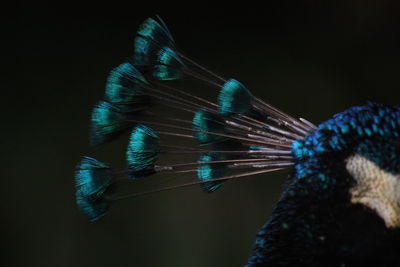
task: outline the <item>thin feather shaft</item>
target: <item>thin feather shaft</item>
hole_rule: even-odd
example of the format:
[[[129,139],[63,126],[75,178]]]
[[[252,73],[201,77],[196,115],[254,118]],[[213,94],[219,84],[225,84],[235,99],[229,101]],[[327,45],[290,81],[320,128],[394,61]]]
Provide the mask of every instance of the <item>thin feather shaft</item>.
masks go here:
[[[223,163],[230,163],[249,162],[260,162],[268,161],[268,159],[257,159],[251,158],[249,159],[244,159],[224,160],[209,161],[199,162],[193,162],[185,163],[170,165],[158,166],[160,169],[160,171],[164,169],[167,170],[172,170],[175,168],[184,167],[194,165],[216,164]]]
[[[170,94],[161,90],[156,89],[152,87],[149,87],[149,90],[153,91],[162,95],[170,97],[171,100],[170,101],[174,100],[175,103],[179,103],[181,102],[177,102],[177,100],[185,102],[187,105],[191,105],[192,107],[196,107],[197,109],[201,108],[205,108],[202,105],[186,99],[179,97],[175,95]],[[161,98],[167,100],[169,99],[161,96],[158,98]],[[154,94],[151,96],[157,97],[159,97],[155,94]],[[213,109],[207,108],[211,110]],[[183,104],[182,102],[181,104]]]
[[[159,86],[166,88],[174,91],[184,95],[191,98],[195,99],[202,102],[206,104],[208,104],[214,107],[218,107],[218,105],[212,102],[197,96],[178,89],[161,83],[155,82],[153,83]]]
[[[217,181],[223,181],[235,179],[250,176],[266,173],[270,172],[274,172],[286,169],[287,168],[274,168],[272,169],[260,170],[248,172],[217,178],[204,181],[200,181],[192,182],[184,184],[177,185],[165,187],[159,189],[143,192],[131,194],[126,195],[116,196],[111,199],[113,201],[121,200],[125,199],[138,197],[165,191],[171,190],[188,187]]]
[[[177,129],[194,132],[202,132],[207,134],[225,137],[229,138],[234,139],[251,142],[252,143],[257,143],[267,145],[279,146],[284,147],[290,148],[292,146],[289,144],[283,144],[276,142],[271,142],[261,141],[243,137],[229,135],[220,133],[216,133],[207,131],[203,131],[179,126],[161,123],[149,121],[137,120],[127,120],[132,122],[143,123],[151,125],[160,126],[164,127]]]
[[[288,161],[284,161],[276,162],[272,161],[262,164],[264,163],[245,162],[241,163],[237,163],[233,164],[233,167],[253,167],[257,166],[257,168],[277,167],[288,167],[293,165],[295,163]]]
[[[189,62],[197,67],[202,70],[209,74],[218,79],[222,82],[225,83],[226,81],[227,80],[218,75],[206,68],[194,61],[182,54],[178,52],[177,52],[179,56]]]
[[[310,129],[314,130],[314,131],[318,129],[316,125],[315,125],[309,121],[303,118],[299,118],[299,120],[306,124],[310,127]]]
[[[209,84],[213,86],[218,87],[218,88],[223,86],[223,84],[221,84],[214,82],[199,74],[195,72],[189,70],[185,70],[185,73],[199,80]]]
[[[298,126],[302,128],[307,132],[310,131],[310,127],[309,127],[305,124],[299,120],[296,119],[286,113],[275,107],[256,97],[255,100],[262,105],[266,107],[267,110],[271,111],[276,115],[284,120],[290,121],[291,122],[296,126]]]
[[[275,134],[264,131],[258,130],[232,121],[226,120],[225,119],[225,123],[229,125],[233,126],[237,128],[242,129],[249,132],[254,132],[260,135],[271,138],[271,139],[280,140],[289,143],[295,141],[296,139],[292,137],[292,138],[280,136]]]
[[[212,153],[231,154],[251,154],[259,156],[263,156],[268,157],[268,156],[275,157],[279,157],[280,152],[281,152],[281,155],[291,155],[291,151],[278,151],[274,152],[270,152],[270,156],[268,151],[255,151],[251,150],[243,151],[228,151],[208,150],[174,150],[176,151],[171,150],[167,150],[165,151],[161,151],[161,153],[177,153],[194,154],[206,152]],[[288,158],[292,158],[292,156],[287,156]],[[277,153],[278,156],[273,155]]]
[[[175,133],[163,131],[156,131],[157,134],[166,135],[174,136],[178,137],[182,137],[191,139],[195,139],[195,137],[191,135],[187,135],[178,133]]]

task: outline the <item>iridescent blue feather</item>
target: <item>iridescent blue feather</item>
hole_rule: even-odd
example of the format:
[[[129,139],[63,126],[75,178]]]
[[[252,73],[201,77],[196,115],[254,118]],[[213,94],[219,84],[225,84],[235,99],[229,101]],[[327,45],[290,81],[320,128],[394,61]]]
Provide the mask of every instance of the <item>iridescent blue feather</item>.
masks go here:
[[[100,198],[92,200],[80,195],[76,195],[76,202],[78,206],[81,211],[86,217],[88,221],[93,222],[98,220],[102,218],[108,211],[110,205],[108,201],[106,199]]]
[[[135,123],[128,120],[126,115],[121,108],[108,102],[100,101],[94,108],[92,112],[91,122],[90,127],[90,142],[92,146],[97,146],[111,141],[127,130],[131,128]]]
[[[147,90],[144,87],[148,85],[148,83],[142,74],[129,62],[125,62],[113,70],[111,72],[107,80],[105,92],[105,99],[112,103],[125,103],[145,105],[148,101],[145,91]]]
[[[88,219],[90,221],[95,221],[102,217],[107,212],[109,205],[107,198],[107,193],[112,182],[111,179],[111,170],[106,164],[89,157],[83,157],[83,158],[76,168],[75,178],[76,190],[76,201],[78,206],[82,212]]]
[[[176,53],[170,47],[166,47],[159,50],[158,55],[157,62],[154,68],[153,75],[156,79],[161,80],[176,80],[182,77],[185,65]]]
[[[218,98],[219,104],[219,112],[224,115],[231,115],[246,114],[251,110],[253,97],[249,90],[243,85],[235,79],[229,79],[224,85],[221,90]]]
[[[227,168],[226,163],[207,164],[207,162],[218,161],[222,161],[227,159],[224,155],[217,153],[202,153],[198,162],[200,163],[197,174],[199,181],[207,181],[225,176],[227,173]],[[222,185],[223,181],[217,181],[213,182],[211,181],[206,183],[200,184],[205,192],[209,193],[213,192],[218,189]]]
[[[153,65],[157,57],[157,53],[161,48],[166,47],[173,47],[174,43],[173,39],[169,32],[164,25],[160,25],[155,19],[149,18],[140,26],[135,39],[134,55],[133,60],[134,64],[144,66],[149,65]]]
[[[221,142],[227,138],[209,133],[224,133],[224,125],[223,121],[214,114],[204,110],[199,110],[201,111],[196,112],[193,118],[193,122],[192,126],[195,131],[194,135],[196,138],[200,145],[207,145],[212,143]]]
[[[154,164],[157,159],[157,156],[160,150],[159,143],[159,138],[154,131],[150,128],[143,125],[139,125],[132,131],[126,155],[128,164],[129,171],[129,175],[131,179],[135,179],[150,175],[155,172],[154,168]]]

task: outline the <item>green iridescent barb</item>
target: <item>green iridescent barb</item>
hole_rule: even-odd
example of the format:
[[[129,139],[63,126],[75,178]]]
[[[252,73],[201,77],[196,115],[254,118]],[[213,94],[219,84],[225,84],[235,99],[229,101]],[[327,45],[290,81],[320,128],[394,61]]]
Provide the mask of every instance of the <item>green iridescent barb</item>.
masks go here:
[[[217,178],[224,177],[227,173],[227,164],[225,163],[207,164],[207,162],[220,161],[226,160],[226,157],[224,155],[216,153],[202,153],[198,162],[200,163],[197,174],[199,181],[211,181],[201,185],[204,191],[208,193],[214,192],[216,190],[222,185],[223,181],[219,181],[213,182],[210,180]]]
[[[92,146],[98,146],[108,142],[114,139],[134,125],[134,123],[127,120],[126,115],[121,108],[108,102],[100,101],[94,108],[92,112],[91,122],[90,129],[90,142]]]
[[[229,79],[223,86],[220,92],[218,100],[219,102],[219,112],[224,115],[239,115],[248,113],[252,107],[252,103],[253,97],[249,90],[243,85],[235,79]]]
[[[161,80],[174,80],[178,79],[182,77],[185,66],[183,62],[176,53],[170,47],[165,47],[159,50],[158,55],[157,62],[154,68],[153,75],[156,79]]]
[[[211,133],[224,133],[224,123],[222,119],[217,117],[217,115],[204,110],[199,110],[201,111],[196,112],[193,118],[192,125],[193,129],[195,129],[194,135],[201,146],[202,145],[207,145],[213,143],[219,142],[225,140],[226,138],[221,136],[210,134]]]
[[[157,57],[157,52],[163,47],[174,47],[174,41],[168,30],[164,25],[151,18],[149,18],[140,26],[135,39],[134,54],[133,61],[135,65],[153,65]]]
[[[146,91],[145,87],[148,83],[144,76],[129,62],[125,62],[113,70],[111,72],[107,80],[105,92],[105,99],[112,103],[128,103],[138,102],[138,98],[142,97],[146,95]]]
[[[79,208],[89,221],[95,221],[102,217],[107,211],[109,207],[109,203],[107,199],[109,188],[112,183],[111,178],[111,170],[107,165],[93,158],[87,157],[83,157],[82,161],[77,165],[75,174],[76,192],[76,202]]]
[[[154,164],[157,159],[157,156],[160,150],[159,143],[159,138],[154,131],[150,128],[143,125],[139,125],[132,131],[126,155],[128,164],[130,178],[135,179],[143,177],[155,173]]]

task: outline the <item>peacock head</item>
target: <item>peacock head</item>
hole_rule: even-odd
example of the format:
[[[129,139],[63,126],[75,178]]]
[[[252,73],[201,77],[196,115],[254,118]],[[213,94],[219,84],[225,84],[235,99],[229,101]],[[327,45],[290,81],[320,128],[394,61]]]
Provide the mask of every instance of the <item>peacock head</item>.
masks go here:
[[[384,222],[387,228],[395,228],[400,227],[400,113],[400,107],[374,103],[370,103],[364,106],[351,108],[336,115],[331,119],[321,124],[316,131],[304,139],[295,141],[293,145],[293,153],[295,160],[295,178],[302,179],[312,176],[317,176],[322,179],[329,180],[334,184],[339,184],[345,187],[349,201],[353,204],[360,204],[375,212]]]

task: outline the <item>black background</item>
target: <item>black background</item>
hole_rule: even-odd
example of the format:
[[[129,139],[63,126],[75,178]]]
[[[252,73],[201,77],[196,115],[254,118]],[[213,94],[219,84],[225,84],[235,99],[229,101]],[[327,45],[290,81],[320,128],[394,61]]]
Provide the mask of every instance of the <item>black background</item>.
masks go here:
[[[88,123],[92,106],[102,97],[105,80],[109,71],[131,55],[135,30],[149,16],[160,15],[167,23],[179,46],[187,55],[225,77],[234,77],[244,83],[257,96],[297,117],[304,117],[318,124],[344,109],[371,101],[393,104],[399,104],[399,10],[393,1],[332,1],[328,4],[323,1],[302,0],[298,1],[265,1],[262,6],[249,3],[218,5],[214,2],[150,3],[133,2],[129,4],[117,1],[89,6],[76,5],[20,4],[13,13],[3,10],[4,78],[2,84],[2,183],[0,190],[2,262],[7,266],[242,266],[246,261],[259,228],[267,219],[287,174],[263,175],[229,183],[213,194],[205,194],[197,187],[118,202],[103,220],[92,224],[86,222],[75,206],[73,172],[81,154],[90,154],[119,167],[124,165],[126,137],[96,151],[88,148]],[[127,189],[134,191],[146,190],[160,184],[153,178]],[[202,95],[213,97],[216,93],[211,88]],[[187,175],[177,182],[193,181],[193,177]]]

